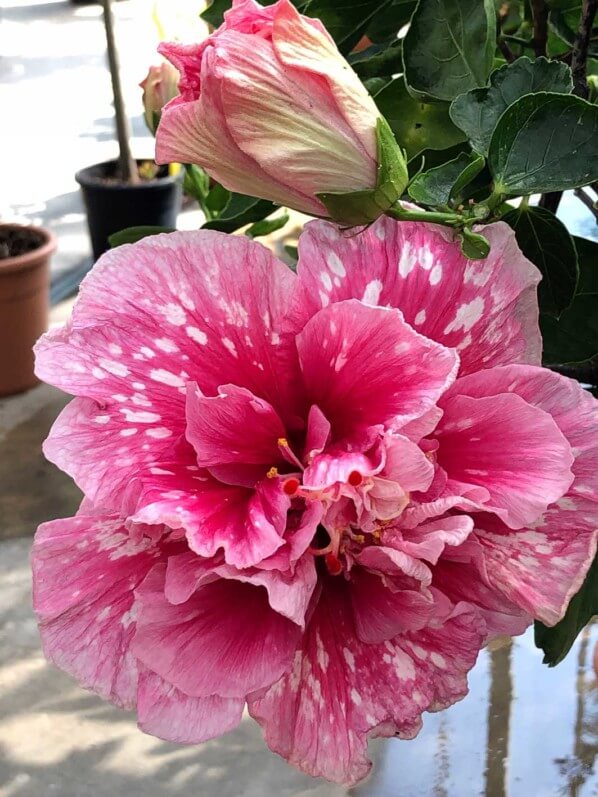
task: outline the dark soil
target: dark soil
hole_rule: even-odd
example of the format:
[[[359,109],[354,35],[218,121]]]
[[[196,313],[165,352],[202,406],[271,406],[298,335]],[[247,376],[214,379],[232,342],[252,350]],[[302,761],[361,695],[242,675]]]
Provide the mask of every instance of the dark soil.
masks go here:
[[[10,228],[4,229],[0,227],[0,260],[12,257],[23,255],[40,247],[45,241],[44,237],[39,233],[33,230],[27,229]]]

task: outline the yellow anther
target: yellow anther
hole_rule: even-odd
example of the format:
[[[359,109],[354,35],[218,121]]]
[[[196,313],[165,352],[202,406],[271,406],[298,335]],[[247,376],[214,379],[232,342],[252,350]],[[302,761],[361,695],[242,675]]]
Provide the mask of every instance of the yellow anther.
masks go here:
[[[380,530],[375,530],[372,532],[372,536],[376,539],[379,540],[381,536],[381,534]]]
[[[278,469],[275,467],[271,467],[267,473],[266,476],[270,479],[277,477],[279,474]]]
[[[359,543],[362,544],[365,542],[365,536],[361,534],[358,534],[354,535],[354,540]]]
[[[280,437],[277,442],[278,446],[288,448],[289,446],[288,440],[284,437]]]

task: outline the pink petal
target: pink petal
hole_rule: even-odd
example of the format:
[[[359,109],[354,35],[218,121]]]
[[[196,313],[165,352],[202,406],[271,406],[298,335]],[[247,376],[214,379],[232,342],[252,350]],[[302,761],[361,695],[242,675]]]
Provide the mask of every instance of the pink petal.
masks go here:
[[[275,569],[282,571],[293,570],[299,560],[307,550],[313,539],[324,512],[324,504],[319,501],[306,503],[305,508],[291,509],[288,515],[283,545],[271,556],[261,561],[259,567],[264,570]]]
[[[212,177],[230,190],[251,195],[258,195],[282,205],[288,204],[312,214],[320,215],[325,212],[324,206],[312,196],[304,194],[293,186],[281,183],[276,175],[269,174],[248,154],[241,149],[231,134],[228,124],[228,115],[223,107],[221,82],[215,73],[218,61],[217,50],[211,43],[197,54],[189,67],[186,57],[181,58],[176,51],[180,46],[164,45],[160,50],[178,68],[183,67],[183,75],[193,72],[183,80],[201,84],[201,92],[198,97],[184,91],[184,86],[179,86],[182,95],[164,108],[156,136],[156,162],[161,163],[181,162],[202,165]],[[248,37],[242,36],[243,41],[248,41]]]
[[[310,622],[301,647],[295,657],[293,669],[265,693],[249,700],[249,712],[263,725],[267,743],[276,752],[309,774],[352,786],[367,774],[371,765],[367,757],[367,737],[396,735],[412,738],[420,728],[422,711],[443,708],[462,698],[467,693],[466,674],[474,663],[484,635],[483,624],[470,610],[461,607],[438,629],[425,629],[400,636],[380,644],[364,644],[355,636],[347,586],[339,582],[327,586]]]
[[[171,603],[178,605],[187,602],[200,586],[222,578],[238,581],[264,587],[268,594],[268,599],[272,609],[301,626],[305,624],[305,617],[311,597],[316,585],[316,575],[314,559],[311,555],[301,557],[294,567],[282,572],[274,568],[267,569],[245,568],[241,570],[224,564],[220,561],[203,559],[190,551],[169,557],[166,570],[164,591],[166,599]]]
[[[563,498],[548,509],[544,516],[529,529],[514,532],[506,528],[498,521],[492,524],[485,518],[479,520],[476,535],[482,546],[490,582],[511,601],[534,617],[549,625],[554,625],[562,618],[573,595],[580,589],[596,554],[598,539],[598,512],[595,502],[576,496]]]
[[[305,470],[303,476],[303,485],[308,488],[324,489],[338,483],[343,484],[347,483],[351,473],[357,472],[364,478],[378,472],[381,467],[380,457],[374,454],[371,456],[356,452],[345,453],[340,446],[337,451],[331,453],[325,452],[314,457],[311,463]]]
[[[380,113],[361,81],[340,54],[334,42],[326,30],[314,25],[314,21],[299,14],[291,2],[281,2],[275,17],[272,34],[273,46],[278,57],[286,67],[299,71],[302,81],[306,75],[317,75],[325,80],[341,115],[346,119],[371,163],[370,183],[364,183],[364,187],[375,183],[374,173],[378,159],[375,130]]]
[[[306,437],[304,456],[308,462],[317,454],[321,453],[324,449],[329,441],[331,429],[330,423],[317,405],[312,405],[309,410]]]
[[[219,387],[219,396],[206,398],[195,384],[189,384],[187,390],[187,420],[186,437],[195,449],[198,466],[209,468],[213,466],[233,466],[217,472],[220,479],[225,473],[227,482],[236,476],[242,479],[236,483],[243,484],[243,476],[248,470],[236,469],[235,465],[259,465],[254,471],[258,478],[263,477],[271,467],[282,461],[278,440],[286,436],[284,425],[271,405],[255,396],[248,390],[231,385]],[[253,484],[258,479],[254,478],[248,483]]]
[[[212,557],[222,549],[227,563],[240,567],[249,567],[270,556],[282,546],[290,500],[282,490],[278,479],[265,479],[253,488],[222,484],[204,471],[198,471],[195,466],[181,466],[177,463],[165,463],[161,470],[142,480],[132,519],[139,523],[162,524],[185,531],[190,548],[202,557]]]
[[[218,696],[202,697],[189,697],[154,673],[143,668],[139,680],[137,711],[139,727],[143,731],[167,741],[186,744],[197,744],[232,730],[240,723],[245,700],[237,698],[223,698]]]
[[[373,644],[389,640],[404,632],[418,630],[429,624],[434,608],[432,594],[398,586],[393,589],[380,576],[358,567],[352,571],[350,592],[357,637],[363,642]]]
[[[333,434],[337,439],[361,434],[375,424],[401,424],[418,417],[432,406],[452,381],[456,372],[458,361],[454,353],[418,335],[404,321],[399,311],[386,308],[374,308],[357,301],[337,303],[323,310],[311,319],[297,338],[297,346],[307,392],[311,402],[317,404],[332,424]]]
[[[570,467],[573,462],[570,446],[552,418],[542,410],[532,406],[516,395],[503,393],[480,398],[459,395],[457,386],[452,394],[441,402],[444,415],[435,433],[440,443],[438,461],[458,488],[463,484],[484,487],[490,494],[485,508],[496,512],[511,528],[520,528],[534,521],[551,504],[566,492],[573,479]]]
[[[85,281],[68,327],[46,334],[37,345],[37,372],[41,378],[87,400],[68,408],[56,424],[46,448],[49,456],[70,473],[91,498],[100,497],[106,506],[118,505],[123,483],[134,476],[142,463],[158,464],[184,429],[185,384],[195,380],[205,395],[216,395],[219,384],[239,383],[280,410],[283,417],[295,418],[301,400],[296,353],[290,339],[279,333],[296,277],[264,248],[241,237],[202,231],[165,235],[114,249],[105,254]]]
[[[598,401],[576,381],[559,375],[547,369],[512,365],[469,376],[459,380],[455,388],[461,394],[477,398],[504,392],[512,392],[522,397],[526,402],[550,414],[571,445],[575,458],[572,469],[575,476],[570,493],[598,502]]]
[[[135,704],[137,681],[136,661],[130,650],[131,639],[135,628],[134,590],[157,560],[158,552],[147,537],[134,544],[120,520],[115,516],[81,515],[71,518],[52,521],[39,526],[32,553],[34,608],[38,618],[44,652],[48,659],[78,680],[81,685],[121,706],[131,707]]]
[[[401,435],[394,434],[386,436],[385,441],[386,460],[382,474],[384,478],[398,483],[405,490],[409,492],[424,491],[428,489],[434,476],[434,467],[430,461],[416,444]]]
[[[294,650],[301,632],[300,627],[271,609],[266,589],[235,581],[223,579],[203,585],[185,604],[173,605],[164,596],[164,565],[154,568],[137,591],[139,615],[133,646],[134,654],[149,668],[190,697],[206,697],[217,694],[222,697],[241,698],[251,691],[268,686],[280,677],[290,666]]]
[[[271,179],[281,175],[285,183],[307,197],[326,191],[355,191],[375,187],[377,159],[368,151],[352,127],[329,86],[320,75],[290,66],[279,58],[273,44],[259,37],[248,37],[233,31],[220,35],[212,68],[219,83],[222,108],[231,137],[242,151],[261,167]],[[378,111],[358,80],[354,76],[353,87],[357,96],[366,96],[361,105],[368,106],[370,111],[364,124],[369,126],[368,144],[372,150]],[[258,172],[253,193],[259,192],[261,178]],[[298,204],[297,209],[310,211],[304,204]],[[321,208],[315,215],[327,215]],[[283,204],[294,204],[289,197]]]
[[[312,595],[315,589],[317,580],[314,557],[306,554],[299,559],[293,571],[282,572],[277,570],[265,570],[254,568],[246,568],[241,570],[224,565],[217,568],[216,572],[223,578],[263,587],[267,590],[269,604],[274,611],[303,627]]]
[[[491,245],[491,253],[485,261],[469,261],[461,254],[459,245],[445,229],[433,225],[399,222],[383,217],[359,235],[345,233],[332,224],[318,221],[309,223],[299,241],[299,279],[296,314],[305,320],[322,307],[353,297],[369,303],[400,308],[407,322],[419,332],[448,347],[457,347],[461,360],[461,374],[511,362],[539,363],[541,352],[536,289],[541,274],[518,250],[513,231],[501,222],[483,227]]]
[[[447,546],[459,546],[467,539],[473,530],[474,524],[473,519],[466,515],[454,515],[422,524],[413,529],[404,531],[400,540],[392,537],[394,531],[390,530],[382,534],[382,542],[415,557],[420,558],[432,564],[436,564]]]
[[[454,603],[466,603],[477,609],[485,621],[488,639],[501,635],[514,636],[523,633],[532,621],[530,615],[514,602],[508,599],[501,590],[491,583],[486,566],[483,549],[475,535],[471,535],[464,544],[445,550],[433,570],[433,589],[437,588]]]

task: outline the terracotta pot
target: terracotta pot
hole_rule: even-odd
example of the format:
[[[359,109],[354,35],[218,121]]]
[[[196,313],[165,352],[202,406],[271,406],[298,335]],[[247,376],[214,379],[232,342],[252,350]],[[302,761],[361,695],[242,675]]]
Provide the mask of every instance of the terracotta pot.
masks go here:
[[[29,231],[39,239],[39,247],[20,255],[0,259],[0,397],[21,392],[35,385],[38,381],[34,375],[34,360],[32,347],[41,334],[47,329],[49,308],[49,266],[50,258],[56,247],[56,241],[53,235],[44,228],[14,224],[0,224],[0,232],[9,229]]]

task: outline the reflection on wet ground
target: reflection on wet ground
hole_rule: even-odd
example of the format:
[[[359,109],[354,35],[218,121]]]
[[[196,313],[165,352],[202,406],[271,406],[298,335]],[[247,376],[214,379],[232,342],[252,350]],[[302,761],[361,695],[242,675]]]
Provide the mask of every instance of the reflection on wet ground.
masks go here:
[[[541,656],[534,646],[532,631],[513,641],[503,641],[482,654],[470,677],[470,694],[463,702],[440,714],[427,716],[421,735],[413,742],[387,741],[382,748],[376,772],[368,784],[357,791],[360,797],[467,797],[477,795],[488,797],[595,797],[598,793],[598,680],[593,665],[594,652],[598,646],[598,623],[585,630],[566,660],[556,668],[550,669],[541,664]]]

